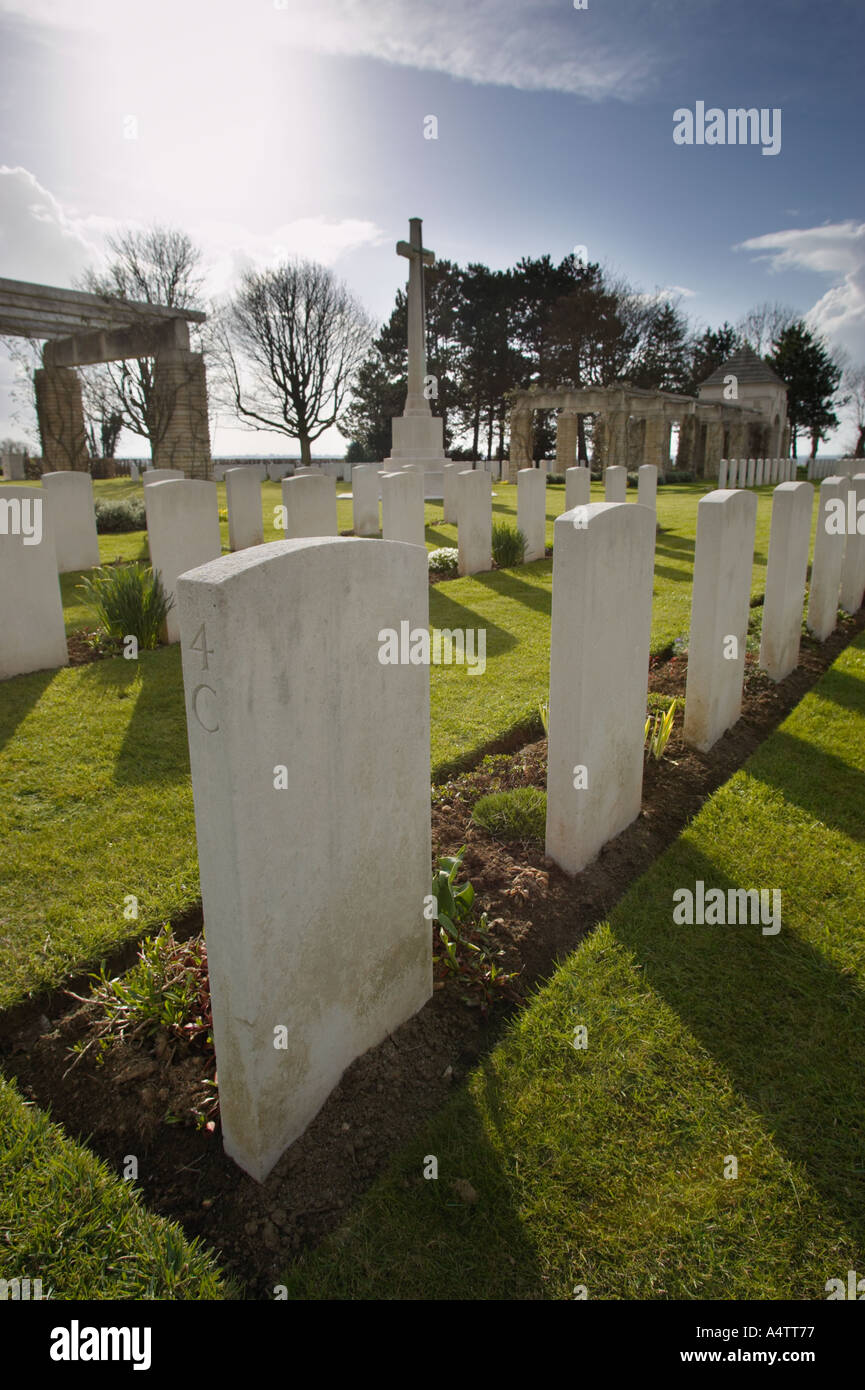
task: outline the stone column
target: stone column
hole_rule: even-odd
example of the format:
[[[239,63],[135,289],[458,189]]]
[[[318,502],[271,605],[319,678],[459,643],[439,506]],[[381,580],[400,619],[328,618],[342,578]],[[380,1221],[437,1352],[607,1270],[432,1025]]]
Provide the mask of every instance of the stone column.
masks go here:
[[[574,465],[576,454],[578,422],[577,411],[569,409],[562,409],[559,413],[557,419],[556,450],[556,472],[564,475],[569,467]]]
[[[187,478],[209,479],[212,471],[207,404],[206,376],[203,355],[180,349],[172,349],[157,353],[154,363],[154,381],[157,440],[151,440],[154,466],[179,468]]]
[[[533,467],[532,452],[532,411],[528,409],[511,410],[510,421],[510,446],[507,470],[507,480],[515,485],[520,468]]]
[[[628,416],[624,411],[616,410],[609,413],[607,420],[607,459],[608,465],[619,466],[627,466]]]
[[[89,471],[89,459],[86,441],[80,380],[74,369],[59,367],[41,367],[34,372],[36,405],[42,448],[43,471]]]
[[[701,476],[713,479],[717,478],[723,449],[723,428],[721,422],[716,420],[710,420],[707,425],[705,454]]]
[[[646,417],[629,418],[626,425],[627,439],[626,458],[620,461],[625,464],[628,471],[634,471],[641,465],[645,458],[648,427],[648,421]]]
[[[676,463],[677,468],[693,470],[696,434],[696,417],[692,415],[686,415],[681,418],[679,425],[679,436]]]
[[[607,418],[603,413],[598,413],[593,416],[592,439],[593,446],[591,464],[595,470],[602,470],[605,465],[608,450],[607,427]]]
[[[642,464],[651,465],[658,469],[659,473],[665,472],[669,462],[669,446],[670,424],[661,414],[646,418],[645,425]]]

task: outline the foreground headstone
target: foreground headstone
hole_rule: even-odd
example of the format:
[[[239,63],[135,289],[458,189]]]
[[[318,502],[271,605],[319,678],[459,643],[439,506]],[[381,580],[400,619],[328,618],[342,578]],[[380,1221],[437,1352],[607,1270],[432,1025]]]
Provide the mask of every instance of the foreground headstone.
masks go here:
[[[92,481],[89,473],[68,471],[43,474],[42,481],[46,509],[51,516],[56,552],[58,572],[65,573],[90,569],[100,564],[100,554],[96,523]]]
[[[484,469],[461,471],[458,477],[458,569],[461,576],[490,570],[492,565],[491,547],[492,531],[492,504],[491,475]]]
[[[150,468],[145,470],[142,476],[142,482],[145,487],[155,484],[159,482],[177,480],[185,480],[186,476],[181,470],[166,468]]]
[[[332,481],[323,474],[309,471],[283,480],[281,486],[283,504],[285,508],[286,539],[297,539],[337,535],[337,508],[335,487]]]
[[[841,477],[828,477],[821,482],[818,494],[818,508],[807,614],[807,628],[818,641],[825,641],[836,627],[846,535],[832,524],[834,507],[840,502],[846,511],[846,494],[850,487]]]
[[[443,523],[448,524],[458,525],[457,479],[462,469],[461,463],[445,463],[442,470],[443,504]]]
[[[605,499],[607,503],[624,503],[627,499],[627,469],[621,465],[611,465],[604,471]]]
[[[68,654],[51,515],[40,487],[5,485],[0,490],[0,679],[67,664]]]
[[[262,470],[254,464],[225,469],[224,478],[226,489],[229,536],[229,547],[232,552],[263,543]]]
[[[856,613],[861,608],[865,594],[865,535],[859,534],[857,522],[856,528],[848,528],[841,578],[840,605],[845,612]],[[859,504],[865,502],[865,473],[858,472],[847,478],[845,492],[854,492],[858,518],[865,510],[864,505],[861,514],[858,510]]]
[[[394,473],[385,473],[381,478],[382,501],[382,535],[385,540],[398,541],[425,547],[423,480],[422,471],[405,470]]]
[[[565,480],[566,493],[565,500],[565,510],[571,510],[577,506],[589,505],[591,498],[590,485],[592,480],[589,467],[576,466],[566,469]]]
[[[381,664],[382,633],[428,631],[427,555],[416,547],[337,538],[272,543],[222,559],[184,576],[179,585],[186,709],[225,1151],[252,1177],[263,1182],[286,1148],[304,1131],[350,1063],[416,1013],[432,994],[430,923],[423,914],[430,886],[429,671],[426,664]],[[375,719],[358,718],[358,710],[376,710]]]
[[[657,492],[658,470],[656,465],[646,464],[640,466],[638,470],[638,503],[655,511],[657,506]]]
[[[526,542],[524,559],[526,563],[544,558],[546,546],[546,473],[538,469],[528,468],[517,471],[517,527],[523,533]]]
[[[757,510],[757,496],[745,490],[716,490],[700,500],[697,510],[697,527],[685,704],[684,741],[703,752],[708,751],[723,733],[737,722],[741,711]]]
[[[774,681],[781,682],[798,664],[804,594],[808,559],[814,491],[812,485],[804,481],[784,483],[774,490],[762,623],[760,665]]]
[[[176,589],[178,576],[221,555],[217,488],[215,482],[182,478],[153,482],[145,490],[145,506],[151,566],[160,576],[163,588],[175,601],[166,618],[166,638],[169,643],[180,641],[180,627],[176,599]]]
[[[380,531],[379,514],[380,470],[376,464],[355,465],[351,478],[353,510],[353,528],[356,536],[363,537],[378,536]]]
[[[550,664],[549,733],[547,787],[546,853],[571,875],[578,873],[608,841],[627,827],[640,812],[656,525],[654,514],[646,507],[602,503],[564,513],[555,521]]]

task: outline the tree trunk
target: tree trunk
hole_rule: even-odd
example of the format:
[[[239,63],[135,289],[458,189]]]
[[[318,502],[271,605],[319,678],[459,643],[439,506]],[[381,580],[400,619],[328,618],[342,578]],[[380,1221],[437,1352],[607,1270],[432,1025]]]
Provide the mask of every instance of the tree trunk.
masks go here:
[[[585,417],[580,413],[577,418],[578,434],[578,461],[581,466],[587,466],[588,462],[588,454],[585,427]]]
[[[301,434],[299,437],[301,452],[301,464],[305,467],[311,466],[311,449],[309,436],[306,434]]]
[[[858,459],[865,457],[865,424],[858,426],[858,437],[853,457]]]

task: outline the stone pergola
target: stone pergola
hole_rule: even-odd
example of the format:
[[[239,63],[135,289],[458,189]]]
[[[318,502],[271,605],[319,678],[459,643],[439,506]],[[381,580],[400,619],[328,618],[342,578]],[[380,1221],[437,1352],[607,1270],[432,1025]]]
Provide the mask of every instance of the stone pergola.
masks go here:
[[[0,336],[20,337],[43,342],[41,367],[34,372],[36,404],[41,440],[44,472],[89,469],[78,367],[136,358],[153,357],[154,435],[151,442],[154,466],[177,468],[190,478],[210,478],[211,464],[205,368],[202,354],[190,350],[189,324],[202,323],[206,316],[198,311],[110,298],[96,294],[0,278]]]
[[[532,466],[532,415],[536,409],[557,410],[556,471],[560,473],[575,464],[579,415],[594,416],[593,465],[603,467],[612,462],[635,469],[644,463],[655,464],[663,474],[669,463],[671,425],[679,423],[677,466],[690,469],[698,476],[717,476],[721,457],[766,456],[769,450],[763,446],[763,435],[769,432],[761,409],[740,403],[707,401],[674,393],[649,390],[622,383],[616,386],[579,388],[567,386],[547,389],[535,387],[510,393],[510,453],[507,478],[514,483],[519,469]]]

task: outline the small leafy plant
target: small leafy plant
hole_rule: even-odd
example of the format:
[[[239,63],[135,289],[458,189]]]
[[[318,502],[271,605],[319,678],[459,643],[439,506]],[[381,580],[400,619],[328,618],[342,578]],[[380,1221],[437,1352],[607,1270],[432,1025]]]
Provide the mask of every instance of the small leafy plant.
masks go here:
[[[438,861],[438,868],[433,877],[432,890],[437,909],[436,921],[442,953],[433,957],[437,977],[437,988],[443,987],[445,978],[452,975],[462,987],[464,1002],[481,1008],[484,1013],[497,998],[517,998],[511,984],[516,974],[503,971],[495,962],[501,954],[491,936],[486,912],[476,917],[474,911],[475,895],[473,886],[468,880],[459,887],[457,881],[466,847],[464,845],[455,856],[441,856]]]
[[[458,572],[458,561],[459,553],[456,547],[441,547],[430,552],[428,558],[428,565],[431,572],[455,576]]]
[[[492,556],[494,561],[499,568],[506,568],[524,563],[526,540],[523,532],[506,522],[500,521],[494,523],[492,529]]]
[[[676,705],[674,701],[663,715],[660,711],[653,716],[649,714],[646,720],[644,728],[644,746],[649,755],[659,761],[663,756],[673,728],[676,709]]]
[[[98,500],[95,504],[96,527],[98,534],[127,533],[146,529],[146,518],[143,498],[133,497],[123,500]]]
[[[85,601],[108,636],[119,641],[130,635],[136,636],[140,650],[153,650],[160,642],[166,617],[174,602],[173,598],[166,594],[159,576],[148,566],[133,563],[98,568],[78,586],[83,592]]]

